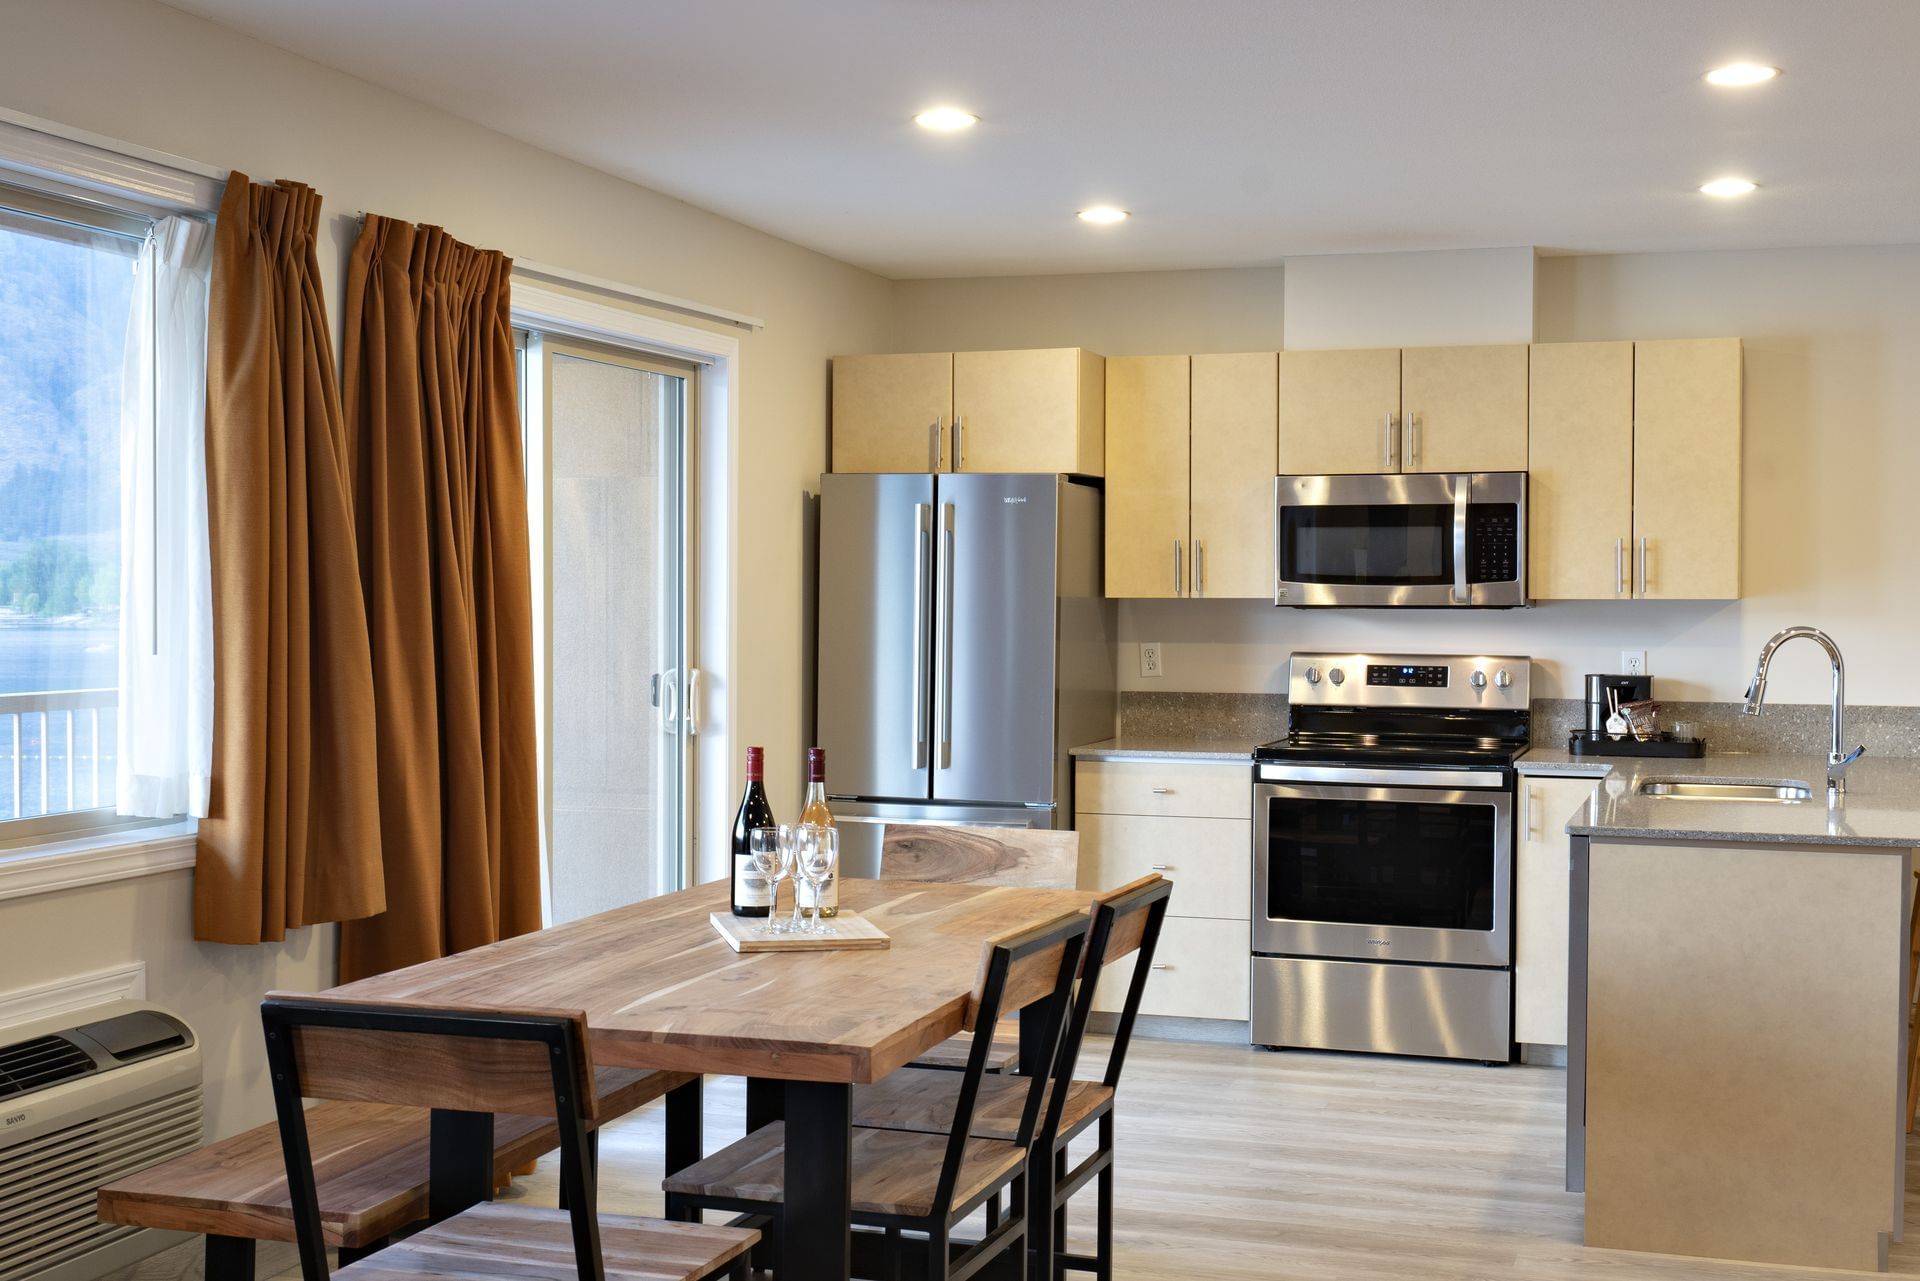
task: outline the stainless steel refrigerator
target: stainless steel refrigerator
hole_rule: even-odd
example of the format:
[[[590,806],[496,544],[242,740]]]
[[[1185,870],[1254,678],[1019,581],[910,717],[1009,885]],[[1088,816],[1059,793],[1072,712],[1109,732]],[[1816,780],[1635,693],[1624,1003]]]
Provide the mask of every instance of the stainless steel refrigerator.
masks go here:
[[[1050,474],[828,474],[821,479],[816,736],[827,753],[829,791],[849,877],[877,875],[881,827],[887,823],[976,824],[1043,828],[1072,826],[1070,746],[1111,736],[1115,728],[1114,611],[1103,597],[1101,492],[1095,484]]]

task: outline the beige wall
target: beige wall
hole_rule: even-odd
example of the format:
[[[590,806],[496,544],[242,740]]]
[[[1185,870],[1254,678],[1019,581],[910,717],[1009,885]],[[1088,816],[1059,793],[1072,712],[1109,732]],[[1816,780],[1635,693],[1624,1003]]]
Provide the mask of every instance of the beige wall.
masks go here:
[[[0,0],[0,106],[268,180],[284,176],[312,184],[325,198],[320,250],[337,324],[342,253],[360,209],[437,224],[478,245],[764,317],[765,330],[742,336],[738,590],[753,612],[740,618],[739,670],[728,692],[733,741],[766,743],[774,795],[797,799],[806,734],[803,543],[806,499],[824,465],[827,360],[835,352],[886,349],[891,285],[880,278],[507,138],[147,0]],[[331,972],[331,938],[275,948],[232,949],[189,945],[185,872],[171,876],[0,903],[0,988],[14,988],[99,968],[104,956],[144,956],[152,969],[150,995],[207,1020],[214,1117],[221,1128],[267,1116],[248,1004],[270,986],[310,987]]]
[[[1288,653],[1296,647],[1528,653],[1541,659],[1538,690],[1545,696],[1577,696],[1582,673],[1616,669],[1621,648],[1647,649],[1660,692],[1674,698],[1737,699],[1761,641],[1780,625],[1806,622],[1830,629],[1847,652],[1850,696],[1856,702],[1920,703],[1912,636],[1920,627],[1913,535],[1920,439],[1911,422],[1920,391],[1920,247],[1542,258],[1536,267],[1538,341],[1730,335],[1746,337],[1745,561],[1748,598],[1736,603],[1628,602],[1550,604],[1516,612],[1296,611],[1250,602],[1128,602],[1120,609],[1121,679],[1130,689],[1277,690]],[[1158,275],[913,282],[897,289],[894,323],[899,349],[1084,343],[1115,352],[1258,349],[1277,345],[1268,314],[1222,313],[1211,301],[1274,288],[1274,269],[1211,274],[1206,291],[1174,287]],[[1827,671],[1812,650],[1782,656],[1770,690],[1779,702],[1825,702]],[[1145,639],[1164,643],[1164,678],[1144,681],[1132,647]],[[995,337],[996,315],[1006,317],[1007,340]]]

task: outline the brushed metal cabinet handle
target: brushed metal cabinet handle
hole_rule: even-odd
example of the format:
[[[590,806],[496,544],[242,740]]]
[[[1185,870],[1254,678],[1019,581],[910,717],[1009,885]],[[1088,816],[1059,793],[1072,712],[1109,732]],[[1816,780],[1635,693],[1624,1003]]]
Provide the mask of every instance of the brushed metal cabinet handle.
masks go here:
[[[1183,596],[1183,541],[1176,538],[1173,542],[1173,596],[1178,597]]]
[[[1421,416],[1417,414],[1407,414],[1407,432],[1406,471],[1419,471]]]
[[[1194,595],[1203,599],[1206,595],[1206,566],[1204,545],[1203,541],[1196,539],[1194,543],[1195,577],[1196,589]]]
[[[1150,864],[1149,870],[1157,872],[1164,872],[1173,870],[1173,865],[1163,864]]]
[[[1153,794],[1160,795],[1171,794],[1172,789],[1165,786],[1155,786],[1150,789]]]
[[[1396,460],[1397,426],[1397,415],[1390,411],[1384,418],[1382,426],[1382,450],[1383,470],[1390,473],[1399,469]]]
[[[1153,970],[1170,970],[1174,967],[1169,963],[1154,963],[1149,967]]]
[[[939,473],[942,416],[937,416],[929,425],[929,473]]]
[[[1625,539],[1616,539],[1615,550],[1616,597],[1624,596],[1627,591],[1625,560]]]
[[[962,415],[956,414],[953,421],[953,436],[954,440],[953,455],[953,472],[959,472],[964,471],[964,422]]]
[[[1643,536],[1640,540],[1639,555],[1639,567],[1640,593],[1643,597],[1650,592],[1649,563],[1649,539]]]

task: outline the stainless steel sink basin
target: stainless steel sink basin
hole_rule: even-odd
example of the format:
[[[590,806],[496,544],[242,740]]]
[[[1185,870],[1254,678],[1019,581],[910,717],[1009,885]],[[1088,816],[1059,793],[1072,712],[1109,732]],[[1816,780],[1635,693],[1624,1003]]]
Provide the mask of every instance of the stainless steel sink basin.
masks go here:
[[[1764,779],[1725,781],[1702,781],[1679,778],[1648,778],[1640,781],[1636,790],[1642,795],[1665,798],[1774,803],[1797,803],[1811,800],[1814,792],[1808,783],[1787,779]]]

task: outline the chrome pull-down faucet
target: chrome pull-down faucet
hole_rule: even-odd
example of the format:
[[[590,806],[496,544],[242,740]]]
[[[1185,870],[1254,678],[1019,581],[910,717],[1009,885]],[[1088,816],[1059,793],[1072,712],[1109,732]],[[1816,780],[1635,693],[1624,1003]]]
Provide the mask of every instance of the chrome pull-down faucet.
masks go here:
[[[1845,792],[1845,773],[1865,752],[1864,746],[1856,746],[1850,752],[1842,746],[1845,740],[1844,663],[1838,646],[1825,632],[1806,626],[1792,626],[1779,631],[1763,645],[1754,675],[1746,691],[1744,713],[1759,716],[1763,705],[1769,666],[1776,651],[1786,642],[1803,637],[1814,641],[1825,650],[1830,660],[1832,673],[1831,736],[1827,764],[1827,784],[1830,800]]]

